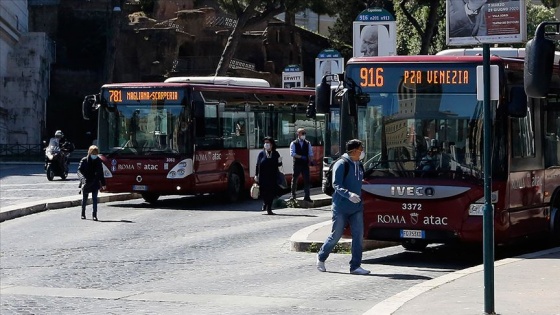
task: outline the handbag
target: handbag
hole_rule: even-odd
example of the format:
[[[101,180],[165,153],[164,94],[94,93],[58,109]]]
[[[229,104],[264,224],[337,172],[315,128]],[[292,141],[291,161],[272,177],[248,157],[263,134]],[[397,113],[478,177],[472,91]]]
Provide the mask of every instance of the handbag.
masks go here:
[[[251,186],[250,190],[250,194],[251,198],[256,199],[258,199],[259,198],[260,188],[258,184],[256,183],[255,183]]]

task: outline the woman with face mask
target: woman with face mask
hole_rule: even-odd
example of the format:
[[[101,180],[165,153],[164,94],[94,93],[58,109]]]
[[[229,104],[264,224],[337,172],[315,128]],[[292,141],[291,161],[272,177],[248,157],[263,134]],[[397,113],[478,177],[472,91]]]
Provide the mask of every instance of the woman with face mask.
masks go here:
[[[92,216],[94,221],[97,221],[97,198],[99,189],[104,190],[106,187],[105,179],[103,173],[102,162],[98,156],[99,150],[97,146],[93,145],[89,147],[87,156],[81,159],[78,168],[78,176],[80,180],[82,189],[81,218],[86,220],[85,210],[90,191],[92,194],[92,201],[93,211]]]
[[[279,191],[277,181],[279,169],[278,169],[282,164],[282,160],[279,153],[276,150],[275,141],[270,137],[264,137],[264,148],[258,155],[257,160],[255,181],[259,184],[260,192],[260,196],[263,201],[263,205],[262,210],[267,212],[268,215],[274,215],[271,209],[273,200],[277,197]]]

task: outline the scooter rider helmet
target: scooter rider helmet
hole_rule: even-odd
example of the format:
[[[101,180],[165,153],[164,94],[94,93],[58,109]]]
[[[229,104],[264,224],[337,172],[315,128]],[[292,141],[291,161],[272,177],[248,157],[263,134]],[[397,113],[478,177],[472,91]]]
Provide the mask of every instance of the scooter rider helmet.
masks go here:
[[[57,130],[55,133],[55,137],[59,139],[63,137],[64,135],[61,130]]]

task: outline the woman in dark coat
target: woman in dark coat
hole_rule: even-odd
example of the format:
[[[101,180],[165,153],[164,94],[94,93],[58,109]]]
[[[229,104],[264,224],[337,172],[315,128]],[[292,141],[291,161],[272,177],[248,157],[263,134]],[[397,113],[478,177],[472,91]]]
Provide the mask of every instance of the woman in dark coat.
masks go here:
[[[89,147],[87,156],[81,159],[78,168],[78,176],[81,182],[82,188],[82,202],[81,206],[82,210],[81,215],[81,219],[86,219],[85,210],[90,191],[92,194],[92,201],[93,211],[92,215],[94,221],[97,221],[97,198],[99,189],[104,190],[106,185],[101,161],[98,156],[99,150],[97,146],[93,145]]]
[[[275,141],[270,137],[264,137],[264,149],[259,154],[257,158],[256,173],[255,180],[259,183],[260,195],[263,201],[263,206],[262,211],[266,210],[268,215],[274,215],[271,209],[273,200],[278,196],[278,187],[277,180],[279,172],[278,168],[282,165],[282,161],[280,155],[276,150]]]

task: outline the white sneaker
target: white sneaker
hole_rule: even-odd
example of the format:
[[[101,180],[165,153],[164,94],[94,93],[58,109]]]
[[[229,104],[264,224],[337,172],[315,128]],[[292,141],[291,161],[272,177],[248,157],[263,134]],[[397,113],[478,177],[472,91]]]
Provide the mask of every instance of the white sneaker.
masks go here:
[[[326,272],[325,262],[320,261],[318,257],[317,258],[317,263],[316,261],[317,270],[321,271],[322,272]]]
[[[359,267],[349,272],[352,274],[357,275],[366,275],[370,274],[370,271],[368,270],[363,269],[362,267]]]

